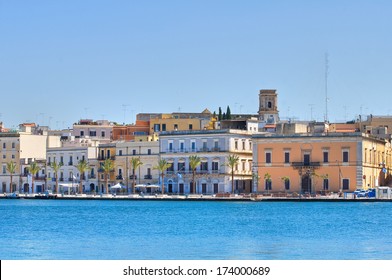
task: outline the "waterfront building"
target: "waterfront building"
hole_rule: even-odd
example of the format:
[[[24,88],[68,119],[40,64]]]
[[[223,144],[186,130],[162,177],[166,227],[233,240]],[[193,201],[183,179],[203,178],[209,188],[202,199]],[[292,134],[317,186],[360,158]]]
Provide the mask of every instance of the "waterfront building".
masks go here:
[[[75,192],[79,193],[79,184],[82,179],[82,186],[83,192],[94,192],[98,185],[97,173],[98,169],[97,163],[98,147],[92,144],[95,142],[85,142],[85,140],[79,139],[74,139],[76,140],[64,143],[62,147],[52,148],[47,148],[47,166],[46,164],[47,172],[47,185],[50,190],[54,190],[56,182],[56,175],[50,164],[54,162],[62,165],[57,173],[59,187],[58,192],[61,193]],[[82,160],[86,161],[89,165],[89,169],[82,175],[77,168],[78,163]]]
[[[109,143],[103,144],[99,144],[98,149],[98,163],[99,167],[98,172],[99,172],[98,179],[98,187],[96,191],[99,193],[105,193],[106,191],[106,175],[103,169],[104,162],[108,159],[112,161],[115,168],[116,154],[116,144],[115,142],[111,142]],[[110,192],[110,187],[114,186],[114,185],[119,182],[123,180],[118,177],[116,179],[116,175],[115,170],[113,170],[108,173],[108,189]]]
[[[191,194],[189,193],[207,194],[228,193],[232,193],[232,180],[230,168],[226,165],[229,155],[237,155],[239,159],[234,171],[234,180],[235,192],[240,193],[248,193],[252,191],[252,143],[251,134],[245,130],[235,130],[227,129],[225,130],[213,130],[183,131],[162,132],[160,135],[160,157],[171,163],[171,167],[167,169],[165,176],[165,191],[169,193]],[[201,160],[201,164],[197,167],[196,172],[195,187],[193,187],[193,176],[192,171],[189,165],[189,155],[197,155]]]
[[[157,184],[159,176],[158,170],[154,169],[157,164],[159,157],[159,141],[122,141],[116,143],[116,150],[115,171],[116,181],[126,187],[128,192],[131,192],[133,182],[139,185]],[[137,170],[133,170],[130,161],[135,157],[139,159],[142,164]]]
[[[382,138],[378,138],[371,135],[358,133],[326,133],[283,135],[274,134],[253,136],[253,157],[255,178],[254,191],[265,193],[303,193],[314,194],[322,192],[351,192],[358,188],[371,188],[392,183],[390,174],[392,165],[390,142]]]
[[[37,162],[40,167],[40,171],[36,174],[34,174],[34,192],[41,192],[45,190],[46,178],[45,162],[46,156],[46,149],[49,147],[57,147],[61,146],[60,137],[56,136],[50,136],[45,132],[38,133],[35,123],[28,123],[24,124],[21,124],[19,130],[17,131],[8,130],[8,132],[0,132],[0,165],[2,169],[0,175],[0,183],[2,188],[2,192],[9,192],[18,191],[28,193],[32,191],[32,179],[27,168],[33,161]],[[12,161],[16,163],[16,167],[15,174],[12,175],[12,189],[10,185],[11,181],[11,175],[7,170],[7,163]]]

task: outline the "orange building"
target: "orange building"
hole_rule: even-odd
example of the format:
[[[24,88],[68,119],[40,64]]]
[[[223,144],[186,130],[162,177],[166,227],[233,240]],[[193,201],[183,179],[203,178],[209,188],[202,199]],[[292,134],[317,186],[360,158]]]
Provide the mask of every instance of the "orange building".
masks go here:
[[[138,136],[149,135],[150,129],[149,130],[150,121],[136,120],[136,123],[133,125],[117,125],[113,127],[113,140],[116,141],[120,140],[129,141],[134,140],[136,136]]]
[[[254,171],[254,192],[287,193],[306,193],[313,194],[325,192],[351,192],[358,188],[371,188],[392,183],[390,172],[392,160],[391,145],[387,140],[360,133],[324,133],[319,134],[271,135],[253,135],[253,142],[254,148],[253,153]]]

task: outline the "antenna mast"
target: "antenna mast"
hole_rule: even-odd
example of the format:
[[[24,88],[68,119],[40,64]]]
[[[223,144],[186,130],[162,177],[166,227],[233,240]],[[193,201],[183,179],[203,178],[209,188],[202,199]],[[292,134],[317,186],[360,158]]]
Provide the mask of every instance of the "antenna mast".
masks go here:
[[[325,122],[328,122],[328,73],[329,67],[328,62],[329,62],[328,58],[328,54],[326,51],[325,56]]]

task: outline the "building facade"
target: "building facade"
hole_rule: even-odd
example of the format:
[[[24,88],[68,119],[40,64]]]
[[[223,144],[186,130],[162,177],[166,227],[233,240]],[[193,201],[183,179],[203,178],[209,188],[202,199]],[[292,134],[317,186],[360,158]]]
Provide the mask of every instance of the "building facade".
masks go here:
[[[51,167],[51,163],[56,162],[62,165],[57,173],[59,186],[58,193],[79,192],[78,190],[80,181],[82,181],[82,187],[83,191],[88,193],[94,191],[97,187],[98,183],[97,174],[98,169],[97,162],[97,155],[98,148],[93,146],[79,146],[81,145],[71,146],[67,145],[66,147],[50,148],[47,151],[47,181],[48,189],[53,190],[55,189],[56,179],[56,175],[54,171]],[[89,165],[89,169],[82,175],[77,168],[78,163],[82,160],[86,161]]]
[[[57,147],[61,145],[60,141],[60,137],[54,136],[49,136],[45,133],[39,134],[34,134],[33,131],[35,127],[35,124],[22,124],[19,131],[0,132],[0,164],[1,168],[0,179],[1,188],[2,192],[9,192],[18,191],[27,193],[32,192],[32,176],[34,176],[34,192],[44,191],[46,187],[46,178],[45,167],[46,151],[47,147]],[[40,167],[40,171],[36,174],[29,174],[28,167],[33,161],[37,162]],[[14,174],[12,174],[12,188],[11,185],[11,175],[7,168],[7,164],[13,161],[16,165],[16,169]]]
[[[351,192],[358,188],[373,188],[388,183],[391,166],[391,145],[387,140],[360,133],[331,133],[327,134],[266,135],[254,135],[253,139],[254,145],[253,154],[255,183],[254,192],[271,193],[303,193],[314,194],[322,192]]]
[[[189,194],[195,193],[200,194],[207,194],[228,193],[232,193],[232,181],[231,170],[227,165],[228,155],[237,155],[239,159],[234,171],[234,184],[235,192],[240,193],[248,193],[252,191],[252,143],[251,134],[246,131],[226,129],[228,130],[209,130],[169,132],[160,134],[160,157],[171,163],[171,167],[166,171],[164,184],[166,192],[170,193]],[[201,160],[201,164],[197,167],[196,172],[195,183],[193,183],[193,173],[189,164],[189,155],[197,155]]]

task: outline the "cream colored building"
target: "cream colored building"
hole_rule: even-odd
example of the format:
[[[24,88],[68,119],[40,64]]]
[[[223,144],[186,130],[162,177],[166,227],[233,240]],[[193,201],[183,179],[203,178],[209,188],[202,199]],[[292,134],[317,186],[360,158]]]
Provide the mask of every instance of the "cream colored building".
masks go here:
[[[156,184],[158,181],[158,170],[154,169],[157,164],[159,157],[159,141],[133,141],[131,142],[116,142],[116,148],[115,165],[116,183],[120,183],[127,187],[127,191],[131,192],[134,179],[136,184]],[[142,164],[137,170],[133,170],[130,162],[133,157],[139,158]]]
[[[30,192],[32,191],[31,186],[32,183],[28,173],[28,167],[31,162],[37,161],[41,167],[41,170],[35,175],[34,190],[36,192],[44,191],[46,188],[46,163],[46,149],[49,147],[57,147],[61,146],[60,137],[56,136],[48,136],[47,133],[39,134],[34,134],[35,124],[24,124],[20,126],[20,131],[0,132],[0,163],[1,167],[0,180],[2,188],[2,192],[9,192],[13,191]],[[10,190],[10,185],[11,177],[6,167],[10,161],[16,162],[16,171],[13,175],[13,188]]]

